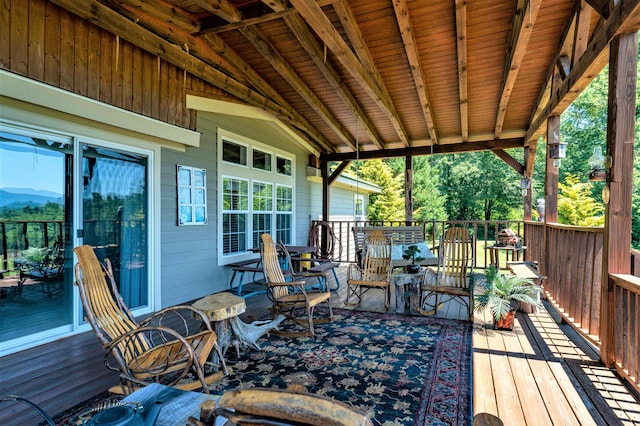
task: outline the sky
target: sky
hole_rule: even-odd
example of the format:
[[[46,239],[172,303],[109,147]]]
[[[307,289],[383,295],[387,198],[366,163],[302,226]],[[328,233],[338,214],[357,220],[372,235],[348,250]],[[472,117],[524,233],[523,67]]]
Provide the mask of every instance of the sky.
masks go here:
[[[29,188],[54,192],[58,194],[64,194],[64,154],[29,146],[21,145],[19,149],[13,149],[18,144],[1,142],[0,147],[0,188]]]

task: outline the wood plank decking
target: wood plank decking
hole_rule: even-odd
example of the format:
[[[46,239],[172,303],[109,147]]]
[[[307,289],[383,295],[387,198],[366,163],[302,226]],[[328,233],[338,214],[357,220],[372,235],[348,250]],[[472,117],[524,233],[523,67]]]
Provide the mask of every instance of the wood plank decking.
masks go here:
[[[577,338],[572,329],[565,324],[558,324],[552,314],[545,310],[537,314],[518,314],[514,331],[496,331],[484,315],[476,315],[473,340],[474,414],[487,413],[497,416],[507,425],[616,425],[640,425],[640,405],[637,400],[612,372],[600,364],[594,351],[579,338],[575,344],[569,338]],[[0,397],[10,394],[15,394],[33,401],[52,416],[107,389],[116,382],[116,377],[102,365],[103,352],[93,333],[89,332],[0,358]],[[19,425],[37,424],[43,420],[27,405],[3,401],[0,406],[0,424]],[[247,299],[247,312],[240,316],[246,321],[268,315],[269,301],[261,295]],[[371,292],[358,309],[384,312],[382,292]],[[465,308],[454,302],[445,305],[435,316],[444,318],[465,319]],[[344,308],[343,300],[346,294],[346,266],[338,270],[342,286],[333,298],[334,307]],[[329,284],[334,286],[333,277],[329,277]],[[392,301],[391,312],[396,309]]]

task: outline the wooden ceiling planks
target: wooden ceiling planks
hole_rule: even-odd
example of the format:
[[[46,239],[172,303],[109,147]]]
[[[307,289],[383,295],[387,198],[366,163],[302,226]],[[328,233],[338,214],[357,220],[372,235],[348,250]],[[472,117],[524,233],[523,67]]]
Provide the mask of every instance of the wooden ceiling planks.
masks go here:
[[[157,55],[229,93],[216,98],[232,97],[267,110],[307,136],[311,144],[326,153],[406,147],[428,143],[433,138],[438,144],[477,143],[495,147],[495,138],[522,138],[522,146],[536,137],[549,114],[562,111],[593,76],[587,75],[600,68],[609,33],[640,26],[637,0],[627,0],[623,6],[612,6],[610,17],[606,20],[588,4],[563,0],[437,0],[431,1],[409,0],[231,0],[212,2],[201,0],[50,0]],[[561,55],[572,77],[564,81],[556,79],[552,93],[551,82]],[[128,69],[134,70],[148,65],[127,62]],[[582,4],[581,22],[573,17]],[[122,16],[119,20],[100,7]],[[526,9],[518,18],[517,7]],[[532,28],[526,26],[527,20],[535,21]],[[579,63],[578,58],[584,54],[588,59]],[[170,81],[176,85],[180,79],[175,76]],[[163,38],[163,44],[149,35]],[[603,40],[593,42],[594,34]],[[579,26],[579,38],[573,38]]]

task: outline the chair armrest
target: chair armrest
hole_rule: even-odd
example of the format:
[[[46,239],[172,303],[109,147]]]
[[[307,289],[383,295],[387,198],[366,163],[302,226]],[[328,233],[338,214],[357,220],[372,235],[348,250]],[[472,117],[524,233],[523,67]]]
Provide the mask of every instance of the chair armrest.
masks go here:
[[[163,309],[153,314],[149,317],[141,321],[140,325],[144,327],[163,327],[163,323],[166,319],[170,324],[175,324],[175,318],[184,328],[183,336],[191,334],[189,330],[189,317],[198,321],[197,326],[201,329],[213,330],[209,319],[205,313],[200,310],[189,305],[179,305]],[[170,328],[175,331],[175,327]]]

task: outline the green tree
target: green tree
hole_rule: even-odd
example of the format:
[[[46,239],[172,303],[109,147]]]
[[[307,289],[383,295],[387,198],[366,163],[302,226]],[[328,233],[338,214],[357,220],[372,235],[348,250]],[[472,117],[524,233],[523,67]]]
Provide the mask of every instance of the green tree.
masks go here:
[[[558,212],[558,219],[559,223],[580,226],[604,226],[604,206],[591,196],[591,184],[579,181],[578,177],[568,175],[565,179],[566,183],[559,183]]]
[[[440,185],[440,175],[438,170],[432,166],[432,162],[433,158],[426,156],[413,157],[413,204],[414,208],[413,215],[414,220],[421,221],[435,220],[439,221],[447,219],[447,213],[445,209],[446,195],[441,194],[439,189]]]
[[[381,187],[381,192],[370,196],[367,215],[369,220],[374,221],[385,221],[404,220],[404,200],[403,181],[398,176],[394,175],[390,167],[381,160],[377,159],[375,160],[362,161],[352,163],[353,168],[351,172],[363,179],[376,184]]]

